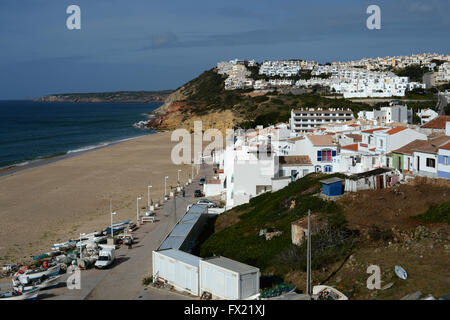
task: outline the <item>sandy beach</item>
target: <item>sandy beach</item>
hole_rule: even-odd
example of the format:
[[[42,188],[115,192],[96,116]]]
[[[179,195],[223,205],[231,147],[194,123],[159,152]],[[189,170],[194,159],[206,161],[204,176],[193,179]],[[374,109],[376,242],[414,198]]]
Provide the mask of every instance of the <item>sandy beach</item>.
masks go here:
[[[20,262],[34,255],[50,251],[51,244],[58,242],[64,242],[71,238],[78,237],[80,232],[90,232],[103,229],[110,224],[110,198],[112,198],[113,210],[119,213],[113,218],[116,222],[128,219],[136,220],[136,198],[141,195],[140,207],[147,206],[147,185],[152,184],[151,197],[154,201],[162,199],[164,192],[164,176],[168,175],[167,186],[177,186],[177,170],[181,168],[180,181],[185,182],[191,177],[191,165],[175,165],[170,161],[171,149],[177,142],[170,142],[170,132],[162,132],[120,143],[40,166],[30,168],[0,177],[0,263]]]

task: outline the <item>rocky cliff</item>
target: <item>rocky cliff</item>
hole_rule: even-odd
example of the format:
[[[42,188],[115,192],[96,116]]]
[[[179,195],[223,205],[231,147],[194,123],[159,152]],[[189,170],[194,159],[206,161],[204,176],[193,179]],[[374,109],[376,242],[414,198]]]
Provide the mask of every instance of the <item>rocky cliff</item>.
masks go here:
[[[54,94],[35,99],[35,101],[46,102],[83,102],[87,103],[96,102],[121,102],[128,103],[132,102],[139,103],[162,102],[174,91],[170,90],[166,90],[162,91],[124,91],[114,92],[92,93],[80,93],[58,94]]]

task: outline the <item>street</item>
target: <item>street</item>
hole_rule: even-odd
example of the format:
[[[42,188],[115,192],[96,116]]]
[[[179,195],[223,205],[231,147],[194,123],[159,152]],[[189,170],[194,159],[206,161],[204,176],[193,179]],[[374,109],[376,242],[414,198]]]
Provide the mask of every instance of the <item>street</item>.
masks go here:
[[[160,244],[176,223],[185,213],[188,205],[195,202],[200,198],[194,198],[193,194],[196,189],[203,189],[199,185],[199,178],[205,176],[209,178],[213,174],[210,165],[203,164],[197,176],[191,185],[187,186],[185,197],[177,196],[176,201],[176,216],[174,215],[175,203],[174,198],[168,201],[156,212],[157,222],[153,223],[146,223],[133,233],[137,239],[131,250],[124,246],[116,250],[116,260],[110,268],[105,270],[91,269],[81,271],[81,289],[75,289],[69,290],[66,286],[66,281],[69,275],[64,273],[58,286],[41,292],[38,299],[67,300],[78,300],[87,299],[91,300],[102,299],[119,299],[123,300],[136,299],[162,300],[169,299],[189,299],[188,296],[160,289],[144,286],[141,281],[152,274],[152,251],[157,249]]]

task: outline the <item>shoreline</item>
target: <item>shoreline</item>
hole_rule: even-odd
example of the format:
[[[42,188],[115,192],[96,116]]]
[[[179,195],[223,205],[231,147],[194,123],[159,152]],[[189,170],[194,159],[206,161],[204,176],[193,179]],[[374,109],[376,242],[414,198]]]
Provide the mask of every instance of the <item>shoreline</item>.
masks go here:
[[[15,263],[28,260],[33,256],[49,251],[52,244],[66,241],[77,237],[81,233],[100,229],[110,225],[110,199],[112,199],[113,210],[118,212],[118,216],[114,218],[115,222],[126,220],[136,220],[136,197],[142,197],[138,208],[143,211],[148,201],[148,186],[152,185],[150,197],[153,201],[160,201],[164,194],[164,177],[168,175],[167,184],[167,192],[177,185],[177,173],[180,168],[180,180],[183,185],[191,176],[191,165],[174,165],[171,160],[172,147],[179,141],[171,142],[171,131],[149,134],[93,149],[41,161],[0,175],[0,201],[2,205],[0,212],[0,263]]]
[[[134,137],[116,140],[111,142],[101,142],[95,145],[81,147],[77,149],[73,150],[69,150],[62,154],[46,156],[24,161],[16,164],[12,164],[4,167],[0,167],[0,177],[18,172],[29,169],[49,164],[58,161],[66,159],[80,155],[84,153],[108,147],[114,145],[146,136],[156,134],[161,132],[155,131],[152,128],[153,132]]]

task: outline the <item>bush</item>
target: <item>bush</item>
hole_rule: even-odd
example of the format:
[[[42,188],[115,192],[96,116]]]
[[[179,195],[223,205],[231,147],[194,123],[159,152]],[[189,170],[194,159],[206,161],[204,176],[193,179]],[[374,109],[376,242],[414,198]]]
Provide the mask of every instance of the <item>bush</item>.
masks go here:
[[[425,213],[412,217],[420,221],[425,222],[445,222],[449,224],[450,224],[450,201],[435,206],[431,206]]]
[[[356,239],[356,234],[351,231],[344,228],[335,228],[328,225],[320,229],[318,233],[311,236],[311,250],[312,252],[311,269],[319,269],[344,257],[353,246]],[[305,241],[301,246],[290,245],[287,249],[277,256],[276,261],[292,269],[302,270],[305,271],[307,264],[306,258],[307,252],[307,245]]]
[[[145,286],[146,286],[150,285],[153,281],[153,276],[149,276],[151,277],[146,277],[142,280],[142,284]]]
[[[316,187],[320,187],[320,180],[324,176],[320,174],[311,174],[290,184],[286,187],[276,192],[263,194],[257,197],[252,198],[249,203],[239,206],[228,212],[228,214],[239,212],[239,222],[225,228],[213,234],[201,245],[200,256],[207,257],[214,255],[222,255],[241,262],[256,266],[261,269],[278,265],[273,259],[291,245],[291,223],[306,215],[309,208],[314,213],[319,213],[330,226],[336,230],[345,226],[346,222],[341,209],[337,204],[331,201],[326,201],[307,192]],[[280,236],[268,241],[258,235],[260,230],[272,228],[283,232]],[[286,204],[287,199],[295,199],[296,205],[294,209],[290,209]],[[339,173],[327,177],[340,176]]]

